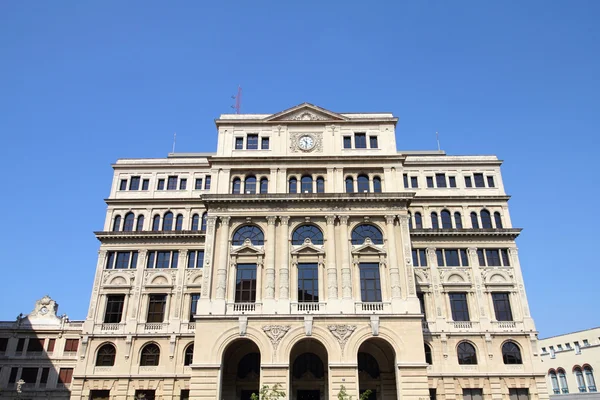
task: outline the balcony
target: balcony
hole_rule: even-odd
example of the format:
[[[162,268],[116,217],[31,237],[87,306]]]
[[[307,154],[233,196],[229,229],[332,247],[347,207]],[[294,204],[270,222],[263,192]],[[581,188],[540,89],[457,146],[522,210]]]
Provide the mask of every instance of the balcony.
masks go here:
[[[292,314],[305,313],[309,314],[312,313],[318,313],[325,312],[326,308],[326,303],[312,302],[297,302],[291,304]]]
[[[184,333],[191,333],[195,332],[196,324],[196,322],[191,321],[189,322],[182,322],[181,325],[181,332]]]
[[[63,353],[63,357],[73,358],[77,356],[77,351],[64,351]]]
[[[115,332],[119,332],[123,329],[124,325],[125,324],[117,323],[104,323],[100,325],[100,329],[101,331],[114,333]]]
[[[145,333],[165,332],[168,326],[168,323],[160,322],[152,322],[154,323],[149,323],[139,324],[143,326],[142,327],[142,328]]]
[[[523,324],[522,322],[512,321],[492,321],[492,326],[494,330],[495,331],[514,332],[523,330]]]
[[[260,314],[262,311],[262,303],[253,303],[247,302],[249,303],[227,303],[227,314]]]
[[[355,314],[370,314],[391,313],[391,303],[387,302],[355,302]]]
[[[469,321],[449,321],[448,323],[452,329],[459,331],[466,331],[477,330],[479,326],[479,322]]]

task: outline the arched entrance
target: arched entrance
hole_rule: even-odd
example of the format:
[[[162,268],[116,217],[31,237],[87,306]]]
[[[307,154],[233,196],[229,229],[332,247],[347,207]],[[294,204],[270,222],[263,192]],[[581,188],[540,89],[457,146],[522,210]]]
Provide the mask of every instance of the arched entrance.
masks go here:
[[[290,356],[291,375],[290,394],[290,400],[320,400],[327,397],[328,389],[328,356],[327,351],[323,345],[314,339],[304,339],[293,346]]]
[[[221,387],[220,398],[230,400],[250,400],[251,393],[259,393],[260,367],[261,359],[259,349],[257,345],[249,339],[240,339],[229,344],[224,353],[222,361]]]
[[[358,360],[359,392],[361,394],[368,389],[372,391],[369,400],[397,400],[395,361],[395,352],[392,346],[387,342],[379,338],[371,338],[362,343],[359,348],[357,356]]]

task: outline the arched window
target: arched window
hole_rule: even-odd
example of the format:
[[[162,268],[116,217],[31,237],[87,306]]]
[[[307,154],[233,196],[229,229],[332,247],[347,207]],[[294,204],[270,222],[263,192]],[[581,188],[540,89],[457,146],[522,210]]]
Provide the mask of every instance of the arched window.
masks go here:
[[[482,226],[483,229],[491,229],[492,227],[491,216],[488,210],[483,209],[480,214],[481,218]]]
[[[569,393],[565,370],[561,368],[560,367],[557,371],[560,385],[562,393]]]
[[[501,216],[499,212],[495,212],[494,214],[494,218],[496,227],[496,229],[502,229],[503,227],[502,220]]]
[[[502,348],[502,352],[503,360],[504,364],[522,364],[522,358],[520,350],[518,346],[513,342],[510,341],[503,344]]]
[[[256,177],[254,176],[249,176],[245,178],[244,186],[244,190],[245,194],[256,194]]]
[[[140,361],[140,366],[159,366],[160,351],[159,347],[155,344],[151,343],[148,344],[142,349]]]
[[[442,210],[441,214],[442,226],[443,229],[452,229],[452,220],[450,212],[447,210]]]
[[[378,193],[382,193],[381,178],[377,176],[373,178],[373,192]]]
[[[558,381],[556,373],[554,370],[550,370],[549,373],[549,375],[552,387],[554,394],[559,394],[560,392],[559,384]]]
[[[310,239],[311,243],[317,245],[323,245],[323,234],[320,229],[313,225],[302,225],[295,229],[292,235],[292,245],[302,245],[307,238]]]
[[[346,193],[353,193],[354,191],[354,181],[352,177],[351,176],[347,176],[345,180],[345,187]]]
[[[192,343],[185,349],[184,362],[184,366],[188,366],[192,364],[193,360],[193,358],[194,344]]]
[[[268,179],[264,177],[260,179],[260,194],[267,194],[268,192]]]
[[[159,231],[160,227],[160,217],[159,215],[155,215],[153,218],[152,231]]]
[[[183,228],[183,215],[179,214],[178,214],[176,218],[175,230],[177,231],[181,231]]]
[[[313,181],[312,176],[304,175],[306,176],[302,176],[301,181],[301,193],[312,193],[313,191]]]
[[[433,364],[432,359],[432,352],[431,348],[428,344],[424,344],[425,358],[427,364],[431,365]]]
[[[240,194],[241,188],[241,179],[237,177],[235,177],[232,182],[232,194]]]
[[[376,379],[380,377],[380,369],[377,360],[371,354],[364,352],[358,352],[358,370],[360,374],[360,372],[367,373],[371,378]]]
[[[291,177],[290,179],[289,177],[289,193],[297,193],[297,180],[295,177]]]
[[[191,229],[193,231],[198,231],[199,227],[199,216],[198,214],[194,214],[192,218],[192,222]]]
[[[166,212],[163,218],[163,226],[162,230],[165,231],[171,231],[173,227],[173,213],[171,212]]]
[[[357,185],[358,189],[357,192],[360,193],[369,192],[369,180],[368,176],[364,175],[359,175],[357,179]]]
[[[202,216],[201,225],[201,229],[200,229],[202,232],[206,232],[207,224],[207,214],[205,211]]]
[[[589,366],[584,366],[584,371],[587,382],[587,384],[589,392],[595,392],[597,391],[593,374],[593,369]]]
[[[114,366],[115,363],[116,351],[115,347],[111,344],[108,343],[101,346],[98,351],[96,361],[96,366]]]
[[[117,215],[114,219],[112,230],[114,232],[118,232],[120,229],[121,221],[121,217]]]
[[[128,232],[133,231],[135,219],[134,213],[130,212],[125,215],[124,221],[123,230]]]
[[[323,378],[324,374],[324,368],[323,363],[317,355],[313,353],[303,353],[297,357],[293,364],[292,373],[295,378],[301,378],[305,373],[310,372],[314,377],[318,379]]]
[[[439,224],[438,215],[436,212],[432,212],[431,215],[431,224],[433,229],[439,229]]]
[[[246,239],[249,239],[252,245],[264,245],[264,234],[262,230],[258,227],[254,225],[243,225],[234,232],[232,244],[235,245],[243,245]]]
[[[383,237],[382,233],[376,226],[369,224],[361,224],[354,228],[351,235],[351,240],[353,245],[362,245],[368,237],[373,244],[382,245],[383,243]]]
[[[418,229],[422,229],[423,227],[422,221],[422,217],[420,212],[416,212],[415,215],[415,228]]]
[[[240,380],[246,378],[250,373],[256,376],[260,376],[260,354],[255,352],[252,353],[249,353],[242,357],[238,363],[237,376]]]
[[[139,215],[137,221],[136,231],[143,231],[144,221],[144,217],[143,215]]]
[[[479,229],[478,217],[476,212],[471,212],[471,215],[470,213],[472,228],[475,229]]]
[[[577,366],[578,367],[575,367],[573,371],[575,374],[579,392],[587,392],[586,387],[583,375],[581,368]]]
[[[477,364],[477,359],[475,347],[471,344],[467,342],[462,342],[457,346],[458,363],[462,365],[473,365]]]
[[[323,177],[322,176],[318,176],[316,180],[317,189],[317,193],[324,193],[325,191],[325,181]]]
[[[462,218],[460,212],[456,212],[454,213],[455,227],[457,229],[462,229],[463,227],[462,222]]]

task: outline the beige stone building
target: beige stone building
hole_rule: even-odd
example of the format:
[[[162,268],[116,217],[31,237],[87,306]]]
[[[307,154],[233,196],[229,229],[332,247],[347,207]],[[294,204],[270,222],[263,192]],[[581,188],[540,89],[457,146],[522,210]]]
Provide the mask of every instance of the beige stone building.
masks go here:
[[[555,400],[575,398],[591,400],[600,398],[597,388],[594,373],[596,368],[600,367],[600,327],[546,338],[539,341],[539,345],[541,349],[541,360],[547,374],[546,378],[550,397]]]
[[[373,390],[370,399],[547,399],[545,372],[540,366],[535,325],[530,315],[515,240],[521,230],[512,226],[498,158],[494,156],[450,156],[440,151],[397,151],[395,131],[397,120],[391,113],[337,113],[306,103],[275,114],[222,115],[216,120],[218,146],[215,154],[172,154],[164,159],[123,159],[116,161],[104,227],[95,234],[101,243],[88,315],[83,325],[79,361],[73,376],[71,399],[205,399],[246,400],[262,386],[279,384],[289,400],[336,399],[342,385],[356,399],[365,389]]]
[[[25,400],[34,399],[67,400],[70,396],[70,387],[77,360],[83,321],[70,321],[66,315],[57,316],[58,304],[47,295],[36,302],[34,310],[26,316],[20,315],[13,321],[0,322],[0,398]]]

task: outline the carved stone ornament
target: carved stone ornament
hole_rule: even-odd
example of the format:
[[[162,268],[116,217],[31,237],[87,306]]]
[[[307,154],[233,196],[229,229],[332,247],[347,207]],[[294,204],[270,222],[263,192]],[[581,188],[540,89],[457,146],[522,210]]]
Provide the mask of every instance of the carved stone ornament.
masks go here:
[[[246,336],[247,331],[248,317],[246,316],[240,316],[239,319],[239,335],[242,336]]]
[[[317,152],[319,153],[323,151],[323,146],[322,133],[318,132],[308,134],[306,133],[297,132],[290,134],[290,150],[293,152]],[[310,136],[314,143],[312,147],[305,149],[300,148],[300,138],[305,136]]]
[[[315,113],[310,111],[301,111],[299,112],[291,115],[287,118],[285,118],[289,120],[300,121],[323,121],[329,119],[324,116]]]
[[[352,334],[356,329],[356,325],[329,325],[328,328],[336,339],[337,339],[340,344],[340,347],[343,349],[347,341]]]
[[[313,317],[311,316],[305,316],[304,318],[304,322],[305,332],[306,336],[312,336],[313,322]]]
[[[262,327],[262,328],[265,333],[269,338],[273,345],[274,349],[277,349],[278,345],[280,341],[291,328],[289,325],[267,325]]]
[[[370,319],[370,323],[373,337],[374,336],[378,336],[379,334],[379,327],[380,323],[379,316],[371,316]]]

